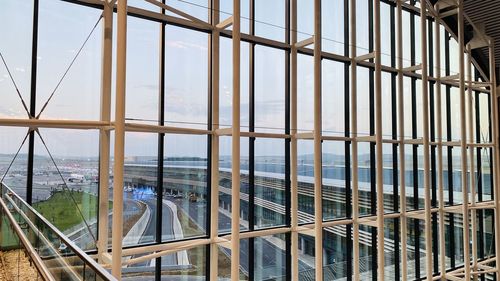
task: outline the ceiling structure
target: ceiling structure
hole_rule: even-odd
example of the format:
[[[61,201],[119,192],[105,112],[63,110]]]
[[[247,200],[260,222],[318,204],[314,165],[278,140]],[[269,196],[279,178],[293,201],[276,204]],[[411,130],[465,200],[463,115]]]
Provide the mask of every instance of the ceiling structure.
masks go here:
[[[496,0],[464,0],[464,9],[466,14],[474,24],[480,27],[484,27],[485,36],[486,35],[492,38],[494,43],[495,57],[496,66],[498,67],[500,63],[500,1]],[[485,58],[488,58],[487,48],[480,48]]]

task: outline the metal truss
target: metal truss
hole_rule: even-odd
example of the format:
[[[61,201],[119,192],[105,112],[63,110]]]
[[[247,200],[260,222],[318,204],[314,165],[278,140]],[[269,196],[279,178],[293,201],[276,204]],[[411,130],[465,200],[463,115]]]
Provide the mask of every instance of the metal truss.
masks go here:
[[[281,42],[241,33],[240,0],[233,0],[233,15],[223,20],[219,14],[220,0],[212,0],[208,8],[210,21],[206,22],[168,5],[167,1],[145,0],[159,8],[157,12],[126,6],[128,1],[93,0],[74,0],[70,2],[102,8],[102,53],[101,112],[99,121],[28,119],[0,119],[0,126],[28,127],[32,128],[99,129],[99,210],[107,210],[109,202],[110,133],[114,130],[113,203],[112,242],[110,249],[108,243],[108,214],[99,211],[98,261],[109,267],[116,278],[121,279],[122,266],[156,258],[182,250],[207,245],[209,252],[209,280],[218,280],[218,247],[228,248],[232,253],[240,253],[240,240],[277,234],[290,234],[290,280],[299,280],[299,234],[313,236],[315,243],[315,280],[323,280],[323,228],[342,225],[351,227],[352,273],[352,280],[361,280],[359,264],[360,254],[360,226],[371,226],[376,233],[377,280],[386,280],[384,268],[384,222],[389,219],[399,219],[400,275],[402,280],[407,280],[408,272],[407,225],[409,218],[424,222],[425,258],[426,275],[421,280],[477,280],[482,275],[493,274],[500,280],[499,257],[493,256],[480,260],[478,256],[478,234],[477,213],[483,210],[493,210],[495,218],[495,252],[500,254],[500,193],[498,168],[500,157],[498,138],[498,115],[493,41],[474,26],[476,37],[466,45],[464,41],[464,16],[462,0],[439,1],[435,6],[424,0],[419,9],[403,0],[389,2],[396,8],[396,65],[382,66],[380,0],[373,1],[373,50],[359,55],[356,43],[356,0],[349,0],[349,47],[345,56],[323,52],[322,43],[321,0],[314,0],[314,35],[302,41],[297,40],[297,0],[287,0],[290,10],[290,40]],[[183,241],[163,242],[130,248],[123,248],[123,202],[124,146],[126,132],[140,132],[205,135],[210,137],[210,230],[206,237]],[[138,16],[166,24],[173,24],[209,33],[210,82],[211,100],[211,123],[206,130],[142,124],[125,121],[127,16]],[[284,139],[290,141],[290,223],[284,227],[240,232],[240,140],[241,136]],[[285,134],[241,132],[240,119],[240,46],[242,41],[260,44],[286,50],[290,60],[290,129]],[[342,141],[350,146],[352,200],[349,218],[324,222],[322,200],[322,144],[324,140]],[[398,149],[398,171],[406,171],[405,145],[423,147],[423,169],[424,209],[408,210],[404,172],[399,172],[399,211],[391,212],[384,211],[383,174],[383,144],[391,144]],[[321,89],[322,59],[330,59],[346,63],[350,71],[349,92],[350,132],[345,136],[322,136]],[[298,140],[310,139],[314,144],[314,222],[299,224],[298,179]],[[299,53],[312,56],[314,60],[314,108],[314,129],[309,132],[299,132],[297,117],[298,104],[297,89],[297,57]],[[220,235],[218,229],[219,171],[219,136],[230,136],[232,141],[231,234]],[[432,85],[437,104],[442,105],[442,85],[459,88],[460,121],[460,141],[444,141],[441,106],[436,106],[435,117],[436,135],[434,141],[430,135],[430,106],[429,95]],[[375,195],[376,212],[366,216],[360,216],[358,176],[358,144],[369,143],[375,147]],[[219,109],[220,37],[231,37],[233,70],[232,127],[219,129]],[[364,137],[358,132],[357,75],[358,65],[373,69],[374,111],[374,133]],[[443,18],[454,14],[458,16],[458,43],[459,75],[442,76],[440,35]],[[444,150],[457,146],[461,152],[461,180],[464,192],[461,205],[445,205],[445,185],[443,181]],[[409,120],[404,109],[404,76],[421,82],[422,126],[423,137],[405,137],[405,122]],[[403,63],[403,9],[411,10],[420,15],[421,45],[421,63],[405,67]],[[494,197],[492,201],[476,202],[477,190],[474,177],[466,174],[475,172],[476,148],[488,148],[492,150]],[[463,233],[464,265],[450,271],[445,260],[446,232],[445,220],[449,214],[460,214],[463,218]],[[387,138],[383,137],[382,110],[382,71],[394,74],[396,78],[397,106],[397,137]],[[490,93],[491,142],[482,143],[474,138],[473,92]],[[490,49],[490,74],[480,69],[482,81],[475,80],[471,66],[474,62],[470,55],[472,49],[486,46]],[[117,16],[116,91],[115,119],[111,122],[112,50],[113,18],[114,8]],[[436,149],[438,205],[433,207],[431,189],[431,150]],[[231,280],[239,280],[240,262],[238,254],[231,256]],[[427,45],[431,39],[435,65],[429,66]],[[439,261],[434,260],[433,237],[438,237]],[[433,232],[433,217],[438,218],[437,234]],[[434,26],[433,38],[429,38],[428,26]],[[142,256],[127,260],[121,258],[138,254]],[[438,265],[438,274],[432,270],[436,261]],[[166,10],[176,15],[166,15]]]

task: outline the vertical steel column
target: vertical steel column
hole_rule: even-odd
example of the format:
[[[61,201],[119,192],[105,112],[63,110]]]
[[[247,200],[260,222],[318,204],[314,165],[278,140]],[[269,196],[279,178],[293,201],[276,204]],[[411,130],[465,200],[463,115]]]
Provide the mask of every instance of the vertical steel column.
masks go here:
[[[124,154],[125,132],[125,105],[126,83],[126,55],[127,33],[127,0],[121,0],[118,2],[117,17],[117,58],[116,81],[116,93],[115,126],[114,164],[113,172],[114,174],[113,205],[112,236],[112,274],[119,280],[121,280],[121,266],[122,250],[123,228],[123,192]]]
[[[423,181],[424,195],[425,237],[426,259],[426,280],[432,280],[432,241],[431,199],[431,195],[430,191],[431,187],[430,180],[430,152],[429,129],[429,112],[428,89],[428,73],[427,50],[427,20],[426,11],[427,7],[425,1],[421,1],[421,14],[420,12],[421,19],[421,55],[422,87],[421,85],[422,94],[423,138],[423,147],[424,177]]]
[[[475,273],[477,270],[477,260],[478,256],[477,245],[477,230],[476,209],[474,208],[476,204],[475,165],[475,159],[474,146],[470,145],[468,149],[469,149],[469,153],[470,169],[469,176],[471,199],[471,206],[473,207],[470,211],[472,234],[472,251],[473,265],[472,269]],[[473,129],[473,96],[472,87],[473,83],[472,64],[471,45],[467,44],[467,79],[468,83],[467,91],[468,119],[467,117],[468,127],[467,125],[468,130],[467,143],[474,144]],[[477,274],[473,274],[473,280],[477,280],[478,276]]]
[[[314,149],[314,190],[315,238],[315,280],[323,280],[323,258],[322,223],[323,219],[322,214],[322,149],[321,132],[322,128],[321,113],[321,39],[321,0],[314,0],[314,83],[314,129],[313,133]]]
[[[291,202],[291,208],[290,212],[291,216],[291,254],[292,258],[291,263],[292,268],[291,273],[292,280],[298,280],[298,264],[299,260],[298,255],[298,234],[297,230],[298,224],[298,190],[297,157],[298,150],[297,145],[297,140],[296,136],[297,132],[297,63],[297,49],[295,45],[297,42],[297,0],[291,0],[291,56],[290,75],[291,85],[290,100],[291,106],[290,110],[291,116],[291,149],[290,158]]]
[[[439,178],[437,185],[438,189],[439,207],[438,205],[439,211],[438,215],[439,217],[439,246],[440,258],[439,262],[440,266],[440,275],[442,280],[444,278],[446,271],[446,266],[445,231],[445,226],[444,222],[445,218],[444,207],[444,191],[443,168],[443,147],[442,143],[443,139],[442,124],[442,108],[441,69],[441,49],[440,26],[440,20],[438,15],[436,15],[434,29],[435,27],[434,37],[435,35],[435,47],[434,49],[436,61],[436,69],[435,73],[436,81],[436,100],[437,108],[436,112],[437,148],[437,171]],[[437,3],[434,7],[435,11],[439,11],[439,6]]]
[[[165,133],[158,133],[157,136],[158,141],[157,146],[157,175],[156,186],[156,204],[155,233],[155,243],[162,243],[163,206],[164,174]],[[159,78],[158,76],[159,84],[158,99],[159,103],[158,110],[158,126],[164,126],[165,120],[165,81],[166,33],[166,23],[161,21],[159,32]],[[162,257],[157,257],[155,260],[155,281],[161,281],[161,267]],[[165,9],[160,8],[160,13],[165,14]],[[166,0],[162,0],[162,3],[165,4]]]
[[[210,231],[209,235],[211,240],[210,249],[210,273],[209,280],[218,280],[218,258],[219,252],[218,245],[214,243],[218,235],[219,207],[219,136],[215,133],[211,135],[211,178]],[[214,28],[211,35],[211,104],[212,106],[211,111],[212,131],[215,132],[219,127],[219,79],[220,71],[219,67],[220,59],[220,33],[218,29]],[[220,20],[219,7],[219,0],[211,0],[211,14],[212,20],[211,25],[216,26]]]
[[[384,206],[383,183],[383,147],[382,138],[383,134],[382,127],[382,110],[381,65],[381,44],[380,9],[380,1],[374,1],[374,22],[375,42],[374,46],[375,64],[375,128],[376,150],[376,187],[377,199],[376,203],[377,229],[377,264],[378,270],[377,272],[378,280],[384,280]]]
[[[32,38],[31,69],[30,106],[29,110],[30,118],[34,118],[36,114],[36,108],[37,70],[38,50],[38,26],[39,4],[39,0],[33,0],[33,13]],[[35,131],[30,130],[29,135],[27,167],[26,196],[26,202],[31,205],[32,204],[33,174],[34,152]]]
[[[98,246],[97,244],[99,262],[103,262],[103,254],[107,252],[108,244],[108,220],[109,214],[108,210],[109,204],[109,180],[110,136],[110,130],[100,129],[99,134],[99,202],[98,211],[99,215],[98,226]],[[110,122],[111,99],[112,67],[112,48],[113,18],[113,8],[109,2],[105,1],[103,7],[103,33],[102,54],[101,99],[100,120]]]
[[[491,85],[490,86],[491,122],[490,126],[492,134],[493,152],[491,173],[493,173],[493,182],[495,206],[494,213],[495,211],[495,218],[494,222],[495,228],[495,246],[496,260],[495,264],[496,268],[496,280],[500,280],[500,203],[500,184],[499,178],[500,172],[498,168],[500,161],[499,139],[498,124],[498,100],[496,90],[497,86],[496,81],[496,69],[495,60],[494,43],[491,38],[489,41],[489,55],[490,81]]]
[[[356,138],[358,133],[357,124],[357,67],[356,58],[357,54],[356,39],[356,0],[350,0],[350,46],[351,68],[351,77],[350,81],[351,93],[351,128],[352,158],[352,208],[353,230],[353,280],[360,280],[359,263],[359,225],[358,221],[359,217],[359,201],[358,178],[358,142]]]
[[[240,260],[239,256],[240,250],[240,228],[239,224],[240,220],[240,41],[241,37],[240,28],[240,0],[233,0],[233,18],[232,41],[233,77],[232,118],[232,171],[231,218],[231,279],[235,281],[239,280],[239,270]]]
[[[398,92],[398,121],[399,143],[399,161],[400,163],[399,167],[400,171],[399,175],[400,193],[400,214],[401,250],[401,277],[403,281],[407,280],[407,233],[406,202],[405,164],[405,125],[404,102],[405,95],[404,91],[403,60],[403,43],[402,38],[403,34],[402,4],[404,0],[397,0],[397,31],[398,35],[397,46],[397,60],[398,78],[397,82]]]
[[[469,221],[468,191],[467,184],[467,146],[466,119],[465,90],[465,73],[464,50],[464,33],[463,0],[458,0],[458,9],[457,13],[458,23],[458,46],[459,70],[460,108],[460,123],[461,133],[460,137],[461,159],[461,178],[463,198],[462,206],[463,210],[463,221],[462,225],[463,229],[464,265],[464,280],[470,280],[470,254],[469,250],[470,246]]]

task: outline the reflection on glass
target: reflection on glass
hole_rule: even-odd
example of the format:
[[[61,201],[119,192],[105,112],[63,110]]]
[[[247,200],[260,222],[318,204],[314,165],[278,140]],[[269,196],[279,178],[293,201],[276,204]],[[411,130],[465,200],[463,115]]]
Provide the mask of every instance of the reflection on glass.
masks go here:
[[[396,270],[396,264],[398,263],[400,254],[397,250],[399,246],[396,242],[397,242],[396,237],[399,233],[399,219],[385,219],[384,222],[384,273],[386,278],[390,280],[399,280],[398,272]]]
[[[232,47],[231,39],[220,37],[220,53],[225,55],[220,55],[220,67],[219,100],[219,127],[231,127],[232,123],[232,100],[233,96]],[[249,111],[249,44],[241,41],[240,60],[240,125],[242,131],[248,131],[250,118]],[[229,3],[233,1],[225,1]]]
[[[286,280],[286,256],[285,247],[286,245],[284,233],[272,236],[267,236],[259,237],[254,239],[254,280],[264,281],[267,280],[275,280],[277,281]]]
[[[361,216],[370,214],[375,211],[372,208],[372,196],[374,197],[376,195],[371,193],[372,185],[376,183],[372,179],[371,163],[370,148],[370,143],[358,143],[358,183],[359,213]]]
[[[0,176],[4,180],[1,182],[5,184],[21,197],[26,200],[27,174],[28,174],[27,165],[28,141],[27,139],[21,148],[23,140],[27,135],[28,130],[24,128],[0,127]],[[15,155],[19,149],[19,155]]]
[[[314,222],[314,164],[313,141],[309,140],[298,140],[297,145],[297,150],[298,158],[297,162],[298,184],[298,217],[299,223]]]
[[[271,227],[285,224],[285,169],[284,140],[278,139],[257,139],[255,142],[255,151],[254,166],[255,172],[254,188],[255,196],[254,200],[255,228]]]
[[[370,103],[370,96],[373,94],[369,87],[366,86],[370,84],[370,72],[368,68],[357,66],[357,111],[358,115],[357,117],[358,131],[358,135],[370,135],[370,116],[371,112]]]
[[[41,0],[39,8],[37,67],[37,79],[36,98],[37,114],[39,114],[47,100],[54,94],[43,113],[43,117],[49,119],[85,119],[98,120],[100,111],[101,52],[102,42],[102,23],[99,19],[102,11],[60,1]],[[70,69],[69,66],[76,56],[76,59]],[[88,35],[91,34],[87,42],[83,45]],[[78,50],[83,46],[79,55]]]
[[[283,133],[285,128],[285,52],[281,50],[267,47],[257,46],[255,48],[255,126],[255,131],[262,132],[266,132]]]
[[[298,233],[298,250],[299,254],[298,261],[298,267],[299,275],[298,280],[308,281],[309,280],[314,280],[315,276],[315,252],[314,248],[315,242],[315,237],[304,234]]]
[[[158,124],[159,92],[159,36],[160,26],[158,23],[134,17],[128,17],[127,28],[127,68],[126,87],[127,91],[126,96],[126,117],[129,122],[143,122],[153,124]]]
[[[0,10],[0,26],[6,27],[13,26],[16,28],[1,28],[0,35],[2,39],[0,43],[0,51],[26,104],[29,105],[30,101],[31,69],[31,56],[33,1],[26,1],[6,0],[1,3],[2,7]],[[5,118],[26,118],[27,114],[12,82],[8,75],[8,71],[3,62],[0,61],[0,91],[2,94],[2,101],[0,104],[0,117]]]
[[[255,4],[255,35],[266,38],[279,41],[284,41],[285,37],[285,0],[268,1],[264,0],[256,0],[254,6]]]
[[[376,252],[376,248],[372,247],[375,243],[373,238],[375,237],[376,229],[370,226],[360,225],[359,228],[360,233],[359,246],[359,261],[354,260],[353,262],[358,262],[359,266],[360,280],[370,280],[372,277],[374,266],[376,263],[376,256],[374,255]]]
[[[345,95],[344,88],[344,65],[345,64],[329,60],[322,60],[322,125],[323,135],[330,135],[343,136],[345,129],[345,114],[344,110],[345,108],[344,99]]]
[[[323,141],[322,150],[322,175],[323,179],[322,194],[323,219],[325,220],[345,217],[347,204],[346,199],[346,183],[345,150],[345,146],[344,142]]]
[[[165,31],[165,125],[172,126],[205,129],[207,124],[208,110],[208,35],[204,33],[167,25]],[[156,75],[151,75],[151,78],[158,80]],[[158,96],[157,90],[153,95]]]
[[[163,188],[163,197],[162,236],[162,240],[177,240],[194,236],[199,236],[206,233],[206,228],[208,208],[207,201],[207,159],[206,136],[188,135],[174,135],[170,134],[165,136],[164,159]]]
[[[42,140],[39,135],[35,135],[35,150],[33,180],[33,207],[81,248],[86,249],[95,248],[97,228],[98,188],[98,131],[74,131],[70,133],[66,130],[60,129],[39,129]]]
[[[344,47],[345,49],[344,40],[344,19],[344,0],[335,0],[331,1],[323,1],[321,9],[322,29],[322,51],[338,54],[344,54]]]
[[[219,213],[218,217],[219,223],[218,229],[220,233],[226,233],[231,231],[232,195],[232,163],[231,150],[232,144],[231,137],[221,137],[219,144]],[[249,229],[249,224],[248,220],[249,214],[249,188],[248,169],[249,165],[248,156],[248,138],[241,138],[240,141],[240,203],[240,229],[245,230]]]
[[[158,135],[151,133],[126,133],[125,138],[125,160],[123,182],[124,180],[123,209],[123,233],[124,237],[123,242],[124,245],[135,245],[156,241],[157,180],[157,149]]]
[[[231,256],[232,254],[230,249],[219,245],[218,250],[218,281],[231,281]],[[240,249],[239,258],[240,262],[239,279],[240,281],[244,281],[249,280],[249,239],[240,239]]]
[[[347,256],[348,248],[347,250],[346,225],[340,225],[323,229],[323,280],[342,280],[347,277]]]
[[[201,246],[189,249],[180,251],[161,257],[161,268],[160,270],[162,279],[167,278],[166,280],[177,280],[181,281],[198,280],[205,280],[206,268],[207,265],[206,260],[207,258],[206,247]]]

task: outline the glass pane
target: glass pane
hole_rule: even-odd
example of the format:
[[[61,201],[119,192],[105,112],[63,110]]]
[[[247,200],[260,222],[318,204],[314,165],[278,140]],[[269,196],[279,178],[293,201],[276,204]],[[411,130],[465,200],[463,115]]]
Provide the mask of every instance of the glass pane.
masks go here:
[[[307,281],[308,280],[315,280],[315,252],[314,248],[315,242],[315,237],[298,233],[298,249],[299,253],[298,262],[299,280]]]
[[[169,134],[165,136],[164,159],[163,190],[163,207],[162,240],[176,240],[196,236],[204,235],[206,233],[207,215],[208,211],[207,198],[208,194],[207,187],[207,137],[202,135],[177,135]]]
[[[349,19],[344,19],[344,5],[345,1],[339,0],[335,0],[331,1],[323,1],[321,6],[322,18],[322,51],[343,55],[345,46],[344,37],[345,37],[344,30],[344,21]]]
[[[32,29],[33,1],[26,1],[6,0],[2,2],[0,12],[0,25],[5,27],[12,26],[16,28],[2,28],[0,31],[1,42],[0,40],[0,52],[9,69],[7,70],[4,63],[0,61],[0,91],[2,94],[2,101],[0,104],[0,115],[3,118],[25,118],[28,116],[17,93],[14,85],[8,74],[9,70],[27,106],[29,106],[30,100],[31,70]]]
[[[285,37],[285,0],[266,1],[264,0],[255,0],[255,35],[266,38],[279,41],[284,41]]]
[[[226,233],[231,231],[232,196],[232,159],[231,154],[232,141],[231,137],[221,137],[219,144],[219,224],[218,228],[220,233]],[[249,212],[248,197],[248,150],[248,138],[241,138],[240,141],[240,192],[239,196],[240,200],[240,230],[249,230],[248,219]]]
[[[202,246],[191,248],[191,249],[179,251],[169,255],[161,257],[161,279],[170,278],[181,281],[194,280],[205,280],[206,268],[208,265],[206,247]]]
[[[299,140],[297,144],[298,164],[297,170],[298,176],[298,217],[299,223],[314,222],[314,164],[313,141],[307,140]]]
[[[22,198],[26,200],[27,174],[28,174],[27,165],[28,140],[23,144],[23,140],[27,135],[27,129],[23,128],[0,127],[0,175],[2,179],[2,184],[6,185],[10,188]],[[19,149],[19,155],[15,155]]]
[[[170,126],[206,129],[207,125],[208,111],[208,45],[208,35],[205,33],[193,31],[183,28],[167,25],[165,32],[165,43],[166,47],[165,54],[165,125]],[[151,77],[157,80],[157,76],[152,75]]]
[[[127,24],[127,51],[126,104],[126,113],[125,115],[129,122],[140,122],[158,124],[159,92],[159,67],[160,63],[159,44],[159,39],[160,25],[157,23],[129,16]]]
[[[35,139],[35,153],[33,177],[33,206],[44,217],[83,249],[90,249],[95,248],[97,228],[98,188],[98,131],[71,131],[60,129],[39,129],[42,139],[36,134]]]
[[[323,219],[326,220],[345,217],[346,215],[346,183],[345,150],[345,143],[343,142],[324,141],[322,148],[323,155],[322,156],[322,168],[323,184],[322,189],[323,215]]]
[[[254,163],[255,175],[254,185],[255,199],[254,197],[255,206],[253,206],[255,215],[255,228],[273,227],[285,224],[285,187],[284,144],[284,140],[278,139],[257,139],[255,142],[255,156]]]
[[[255,46],[255,53],[255,131],[262,132],[266,132],[283,133],[285,128],[285,52],[281,50],[267,47]]]
[[[156,196],[157,186],[157,171],[158,135],[151,133],[126,133],[125,140],[124,190],[123,220],[124,226],[123,232],[124,236],[123,244],[129,246],[145,243],[156,241],[156,220],[157,200]],[[172,222],[164,227],[172,226]]]
[[[39,114],[52,94],[53,95],[46,108],[41,116],[48,119],[87,119],[98,120],[100,112],[101,72],[102,22],[100,16],[102,11],[59,1],[41,0],[39,6],[38,40],[37,99],[37,114]]]
[[[328,135],[345,136],[345,113],[344,111],[345,107],[345,94],[344,87],[345,83],[344,78],[344,70],[345,64],[329,60],[322,60],[322,125],[323,135]]]
[[[323,271],[323,280],[344,280],[347,276],[347,252],[351,249],[347,249],[346,228],[344,224],[323,229],[323,258],[324,262]]]
[[[284,234],[278,234],[278,235],[258,237],[254,239],[254,280],[264,281],[265,280],[286,280],[286,256],[285,247],[286,243]]]

